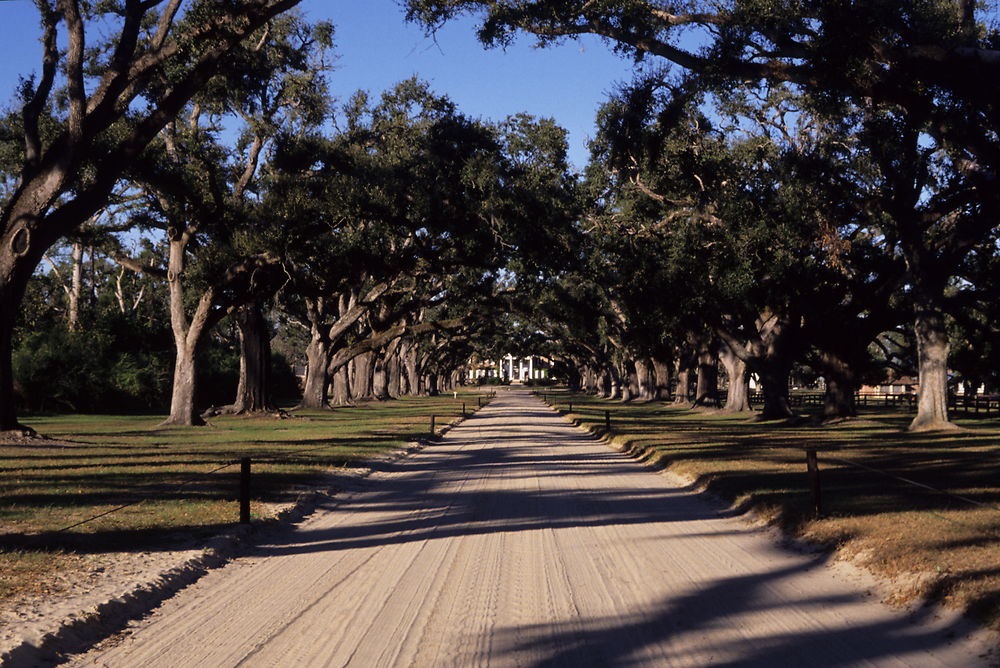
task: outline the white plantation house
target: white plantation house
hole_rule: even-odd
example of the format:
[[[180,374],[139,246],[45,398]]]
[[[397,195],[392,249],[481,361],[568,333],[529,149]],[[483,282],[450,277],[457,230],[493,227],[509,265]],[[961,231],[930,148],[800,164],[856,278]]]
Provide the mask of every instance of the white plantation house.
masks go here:
[[[533,355],[524,357],[508,354],[495,360],[471,359],[468,365],[467,378],[471,381],[476,381],[480,379],[494,379],[498,381],[506,380],[515,383],[548,378],[552,364],[550,359],[542,356]]]

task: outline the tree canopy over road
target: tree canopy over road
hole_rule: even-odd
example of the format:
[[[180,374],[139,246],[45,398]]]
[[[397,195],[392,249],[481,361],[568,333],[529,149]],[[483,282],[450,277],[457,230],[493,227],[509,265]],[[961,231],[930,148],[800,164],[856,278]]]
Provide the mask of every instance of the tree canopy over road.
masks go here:
[[[918,374],[920,399],[911,430],[948,428],[948,393],[954,385],[1000,387],[998,337],[1000,35],[992,8],[964,0],[862,3],[735,0],[726,3],[568,0],[407,0],[408,17],[431,30],[462,14],[478,18],[482,42],[498,47],[527,32],[543,45],[591,33],[636,62],[634,80],[620,83],[601,110],[586,172],[574,175],[566,159],[566,134],[555,121],[522,114],[496,121],[471,118],[417,77],[375,98],[362,90],[334,103],[333,26],[295,14],[295,1],[90,3],[38,0],[44,55],[40,79],[26,79],[0,121],[0,171],[3,177],[0,258],[0,431],[20,433],[19,410],[124,408],[169,409],[168,424],[199,424],[202,411],[275,411],[277,393],[308,408],[446,390],[463,381],[469,359],[544,351],[570,383],[621,400],[667,399],[748,412],[751,374],[762,384],[764,418],[790,417],[790,375],[824,378],[826,418],[851,417],[860,384]],[[288,362],[306,368],[301,391],[289,376]]]

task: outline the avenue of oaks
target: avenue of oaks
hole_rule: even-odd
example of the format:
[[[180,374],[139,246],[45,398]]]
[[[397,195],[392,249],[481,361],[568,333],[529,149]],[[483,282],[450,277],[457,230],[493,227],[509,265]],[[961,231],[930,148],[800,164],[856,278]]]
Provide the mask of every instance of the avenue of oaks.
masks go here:
[[[44,58],[37,77],[25,78],[0,121],[0,303],[0,430],[28,435],[17,414],[43,407],[105,409],[120,402],[169,407],[168,424],[198,424],[208,402],[216,412],[275,411],[274,350],[306,367],[298,404],[308,407],[447,390],[462,381],[469,360],[542,353],[569,384],[621,400],[666,398],[748,412],[750,374],[763,386],[763,417],[787,417],[790,374],[825,379],[825,418],[852,417],[856,389],[892,376],[918,375],[920,400],[911,430],[948,428],[947,397],[953,386],[997,388],[998,213],[1000,38],[986,8],[965,0],[808,4],[771,0],[683,3],[683,11],[655,2],[408,0],[407,17],[429,29],[464,13],[478,18],[482,42],[499,47],[525,32],[544,44],[592,33],[636,63],[635,79],[620,84],[599,112],[587,170],[575,175],[566,161],[566,133],[554,121],[521,114],[499,121],[474,120],[419,79],[406,80],[377,98],[339,90],[330,63],[335,27],[302,19],[293,0],[250,0],[233,4],[173,0],[102,3],[38,0]],[[230,348],[239,350],[238,386],[231,402],[198,397]]]

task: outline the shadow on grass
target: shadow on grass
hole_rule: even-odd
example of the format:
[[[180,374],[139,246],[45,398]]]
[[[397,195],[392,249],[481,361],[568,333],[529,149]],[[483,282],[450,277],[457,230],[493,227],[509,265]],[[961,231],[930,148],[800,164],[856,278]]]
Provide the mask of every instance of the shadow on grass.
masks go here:
[[[0,534],[0,551],[21,550],[37,552],[65,551],[80,554],[95,554],[115,552],[152,551],[166,551],[187,547],[218,534],[232,527],[234,523],[207,523],[188,525],[176,525],[168,527],[137,529],[109,529],[91,532],[46,532],[28,535],[18,534]]]
[[[414,460],[384,464],[381,470],[393,474],[357,484],[365,492],[358,508],[340,506],[350,519],[334,526],[290,532],[253,551],[255,557],[280,556],[375,548],[497,533],[509,536],[524,532],[549,532],[574,528],[649,525],[649,536],[657,535],[656,525],[717,519],[721,513],[690,488],[628,487],[627,477],[613,489],[591,489],[585,482],[588,475],[620,476],[639,470],[636,464],[611,451],[561,452],[558,446],[593,440],[555,425],[507,433],[495,425],[453,433],[447,440],[448,451],[437,456],[432,448]],[[749,666],[852,666],[945,647],[960,624],[932,632],[913,628],[914,619],[890,613],[834,627],[796,617],[799,628],[755,622],[762,613],[781,610],[793,603],[805,610],[844,609],[843,615],[865,600],[864,592],[831,595],[813,594],[796,584],[797,578],[822,567],[827,557],[819,554],[750,573],[735,565],[733,575],[700,582],[679,578],[672,596],[612,617],[581,614],[570,619],[556,617],[541,625],[491,627],[481,641],[470,627],[466,639],[470,645],[490,646],[490,661],[547,666],[600,666],[665,664],[675,661],[692,665]],[[483,486],[474,483],[493,476],[505,481],[546,477],[567,483],[550,486]],[[694,533],[663,543],[664,551],[704,548],[699,536],[719,537],[722,533]],[[796,483],[787,472],[768,477],[777,499]],[[734,485],[752,471],[732,471]],[[615,586],[590,582],[589,587]]]

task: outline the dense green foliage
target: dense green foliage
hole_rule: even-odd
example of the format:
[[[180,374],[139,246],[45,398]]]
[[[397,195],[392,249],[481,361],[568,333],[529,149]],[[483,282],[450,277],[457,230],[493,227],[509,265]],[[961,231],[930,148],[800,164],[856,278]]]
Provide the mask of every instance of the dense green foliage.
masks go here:
[[[598,114],[591,162],[583,176],[572,175],[566,160],[566,134],[554,121],[520,114],[495,123],[471,118],[419,79],[406,80],[376,99],[361,91],[334,107],[326,78],[334,28],[289,14],[272,17],[226,45],[226,75],[190,79],[204,46],[188,32],[213,11],[207,4],[188,9],[179,25],[190,51],[168,67],[151,70],[134,92],[166,113],[153,132],[133,139],[133,159],[112,169],[105,159],[121,149],[114,132],[83,142],[74,183],[61,186],[66,210],[77,222],[53,224],[45,251],[71,233],[63,255],[37,267],[21,298],[15,278],[5,296],[21,315],[10,352],[19,400],[24,407],[161,406],[171,384],[170,423],[195,423],[195,404],[244,411],[273,410],[272,341],[306,370],[302,406],[436,392],[459,383],[468,360],[543,353],[569,382],[623,400],[667,397],[748,411],[748,381],[760,383],[765,417],[788,417],[791,376],[826,387],[826,417],[853,416],[853,395],[862,383],[920,374],[920,406],[914,429],[946,424],[948,391],[997,384],[996,324],[1000,148],[995,135],[997,34],[984,9],[962,2],[868,3],[861,14],[839,2],[693,2],[672,10],[652,2],[409,0],[409,16],[431,29],[463,12],[480,17],[483,42],[503,45],[523,30],[545,43],[593,32],[639,63],[635,80],[621,85]],[[23,201],[17,183],[37,167],[33,154],[75,127],[81,96],[70,52],[63,74],[25,85],[23,110],[4,117],[0,154],[9,211]],[[49,84],[76,103],[40,110]],[[139,123],[122,110],[108,124],[126,137]],[[18,244],[28,239],[13,226],[9,243],[17,271],[24,271]],[[94,84],[100,76],[97,53],[78,76]],[[233,382],[239,352],[237,399],[227,405]],[[186,81],[185,100],[167,99]]]

